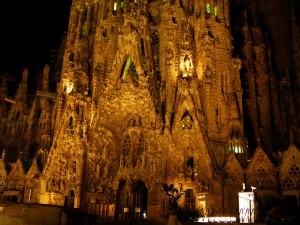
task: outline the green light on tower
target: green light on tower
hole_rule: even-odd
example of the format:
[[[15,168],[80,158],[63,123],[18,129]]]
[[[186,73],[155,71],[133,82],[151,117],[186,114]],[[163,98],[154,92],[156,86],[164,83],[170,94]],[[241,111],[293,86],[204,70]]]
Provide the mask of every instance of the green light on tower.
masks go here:
[[[218,14],[218,8],[216,7],[214,7],[214,14],[217,18]]]
[[[206,10],[209,15],[211,12],[211,8],[209,3],[207,3],[206,6]]]
[[[125,4],[125,2],[123,1],[121,1],[121,9],[123,9]]]

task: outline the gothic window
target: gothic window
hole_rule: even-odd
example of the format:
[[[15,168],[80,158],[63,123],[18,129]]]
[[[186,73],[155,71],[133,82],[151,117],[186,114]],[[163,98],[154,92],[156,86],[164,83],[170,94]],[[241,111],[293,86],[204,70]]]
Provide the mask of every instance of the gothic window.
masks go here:
[[[206,11],[209,15],[211,12],[211,8],[209,3],[207,3],[206,6]]]
[[[85,36],[86,32],[85,28],[82,28],[81,32],[81,36]]]
[[[157,80],[160,80],[160,76],[159,63],[159,37],[157,32],[155,32],[151,34],[152,40],[153,53],[154,57],[155,71]]]
[[[294,164],[295,165],[293,165],[290,167],[288,173],[290,178],[291,177],[295,182],[295,186],[300,187],[300,170],[299,166],[298,166]]]
[[[69,119],[69,123],[68,127],[69,129],[73,129],[73,118],[71,116]]]
[[[195,158],[191,157],[187,160],[186,164],[187,166],[187,176],[188,176],[190,177],[193,182],[194,180],[194,171],[193,173],[194,169],[194,159]]]
[[[133,83],[136,87],[138,84],[138,73],[135,66],[134,62],[131,62],[128,72],[130,72],[130,74],[132,78]]]
[[[69,119],[68,127],[68,131],[66,131],[70,134],[73,134],[74,133],[73,126],[73,119],[72,115]]]
[[[193,170],[194,166],[194,159],[195,158],[191,157],[187,160],[187,166],[192,168]]]
[[[129,123],[130,128],[131,127],[135,127],[137,124],[137,122],[135,118],[132,118]]]
[[[139,138],[139,141],[137,151],[137,155],[135,156],[139,157],[145,150],[145,142],[142,134]]]
[[[74,52],[71,52],[69,56],[69,60],[70,62],[74,62]]]
[[[122,13],[124,13],[124,10],[125,2],[126,1],[122,0],[120,4],[121,12]]]
[[[107,37],[107,29],[104,29],[102,33],[103,38],[104,37]]]
[[[296,184],[293,178],[289,176],[287,176],[283,179],[282,184],[283,188],[286,189],[291,189],[296,187]]]
[[[113,15],[116,15],[117,13],[117,2],[114,2],[113,7]]]
[[[298,176],[300,179],[300,168],[298,166],[294,165],[289,169],[289,175],[294,176]]]
[[[142,60],[144,71],[147,71],[147,63],[146,65],[147,60],[145,51],[144,42],[142,38],[141,40],[141,48],[142,56]]]
[[[135,151],[133,157],[134,166],[138,164],[138,160],[140,163],[142,160],[142,155],[144,151],[145,153],[145,143],[143,135],[141,134],[138,140],[138,143],[136,149],[135,147]]]
[[[193,189],[187,189],[185,193],[185,197],[186,203],[185,202],[186,209],[190,210],[194,210],[195,208],[195,200],[194,196]]]
[[[126,136],[123,143],[123,155],[125,156],[129,156],[130,154],[131,144],[130,137],[131,136],[127,135]]]
[[[255,175],[259,177],[267,177],[268,175],[268,173],[266,169],[261,165],[260,164],[256,170]]]
[[[214,7],[214,13],[215,17],[218,17],[218,8],[216,7]]]
[[[172,17],[172,20],[173,24],[177,24],[176,17]]]

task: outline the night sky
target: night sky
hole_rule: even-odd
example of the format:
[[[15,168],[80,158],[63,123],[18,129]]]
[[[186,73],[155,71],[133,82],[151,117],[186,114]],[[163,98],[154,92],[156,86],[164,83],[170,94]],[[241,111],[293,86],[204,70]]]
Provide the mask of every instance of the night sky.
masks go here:
[[[71,0],[39,0],[11,1],[7,1],[1,2],[0,13],[1,34],[0,37],[0,75],[1,75],[7,72],[17,80],[21,78],[22,72],[26,66],[29,70],[29,78],[43,69],[44,65],[48,62],[50,54],[50,50],[59,48],[61,42],[62,34],[68,29],[68,20]]]

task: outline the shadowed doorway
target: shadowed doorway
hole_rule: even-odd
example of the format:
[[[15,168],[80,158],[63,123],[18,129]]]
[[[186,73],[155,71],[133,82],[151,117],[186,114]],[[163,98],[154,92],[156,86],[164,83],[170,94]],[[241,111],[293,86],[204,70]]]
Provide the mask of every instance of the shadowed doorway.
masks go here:
[[[116,197],[116,206],[115,217],[119,219],[124,219],[133,218],[133,217],[137,219],[143,218],[143,214],[144,216],[146,212],[147,214],[147,208],[148,190],[145,185],[145,182],[138,180],[129,182],[124,180],[120,181]]]

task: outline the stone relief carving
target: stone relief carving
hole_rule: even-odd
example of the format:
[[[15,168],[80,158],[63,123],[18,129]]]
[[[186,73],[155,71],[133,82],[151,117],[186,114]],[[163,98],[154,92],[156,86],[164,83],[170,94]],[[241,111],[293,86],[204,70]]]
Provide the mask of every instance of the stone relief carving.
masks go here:
[[[232,61],[233,68],[240,69],[242,68],[242,60],[238,58],[233,58]]]
[[[214,36],[211,32],[209,28],[209,25],[206,25],[202,34],[201,35],[201,42],[204,46],[208,48],[212,47],[215,43],[215,41],[216,41]]]

